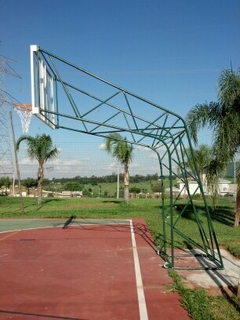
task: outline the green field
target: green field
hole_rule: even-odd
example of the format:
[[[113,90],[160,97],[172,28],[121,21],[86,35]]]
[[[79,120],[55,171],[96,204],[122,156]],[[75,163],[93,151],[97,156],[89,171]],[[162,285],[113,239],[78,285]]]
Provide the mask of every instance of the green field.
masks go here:
[[[37,198],[33,198],[23,197],[24,213],[21,208],[20,198],[14,197],[9,197],[1,196],[0,201],[1,209],[0,214],[0,218],[17,218],[21,217],[36,218],[66,218],[72,215],[81,218],[144,218],[146,221],[156,241],[157,246],[162,244],[158,243],[162,229],[161,208],[161,203],[160,199],[130,199],[128,206],[122,199],[110,198],[69,198],[65,199],[61,198],[43,198],[43,204],[39,207],[37,204]],[[240,258],[240,228],[232,228],[234,219],[233,214],[233,200],[223,199],[219,203],[212,217],[215,231],[218,239],[219,245],[228,249],[231,253]],[[191,216],[187,216],[180,220],[178,227],[193,239],[198,241],[198,236],[195,231],[195,222]],[[201,201],[197,200],[201,220],[203,224],[207,222]],[[176,237],[176,245],[183,247],[186,246],[180,237]],[[169,204],[167,198],[165,201],[165,210],[167,210]]]
[[[20,198],[0,196],[0,218],[67,218],[72,215],[74,215],[79,218],[95,218],[99,219],[104,218],[144,218],[146,221],[155,240],[155,245],[161,245],[162,224],[161,213],[161,201],[158,199],[131,199],[128,205],[122,199],[110,198],[69,198],[65,199],[61,198],[44,198],[41,206],[37,206],[37,198],[23,198],[24,212],[22,210]],[[203,289],[195,290],[186,289],[174,271],[169,271],[175,282],[174,290],[178,291],[182,294],[183,303],[195,320],[202,319],[214,319],[218,320],[223,319],[240,319],[239,313],[240,309],[240,299],[233,294],[232,297],[221,296],[219,297],[209,297],[207,293]],[[240,228],[233,228],[233,208],[234,204],[233,199],[228,199],[222,198],[218,203],[216,210],[212,216],[214,228],[216,232],[218,241],[220,246],[228,249],[231,253],[240,258]],[[198,236],[195,231],[195,221],[190,215],[181,219],[178,226],[181,230],[194,240],[198,241]],[[201,201],[196,200],[198,207],[201,221],[204,225],[207,222]],[[181,237],[175,237],[175,245],[179,247],[187,246]],[[165,209],[168,210],[169,203],[167,199],[165,202]],[[223,312],[219,312],[218,304],[220,304]]]

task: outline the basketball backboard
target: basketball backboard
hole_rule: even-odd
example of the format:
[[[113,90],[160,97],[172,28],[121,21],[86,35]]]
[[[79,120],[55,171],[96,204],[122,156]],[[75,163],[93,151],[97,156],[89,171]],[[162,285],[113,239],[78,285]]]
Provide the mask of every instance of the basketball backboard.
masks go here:
[[[36,115],[44,122],[49,126],[54,129],[56,124],[54,112],[56,107],[56,103],[55,86],[54,75],[50,68],[47,65],[43,58],[39,53],[39,47],[36,45],[30,45],[30,57],[31,79],[31,86],[32,108],[32,113]]]

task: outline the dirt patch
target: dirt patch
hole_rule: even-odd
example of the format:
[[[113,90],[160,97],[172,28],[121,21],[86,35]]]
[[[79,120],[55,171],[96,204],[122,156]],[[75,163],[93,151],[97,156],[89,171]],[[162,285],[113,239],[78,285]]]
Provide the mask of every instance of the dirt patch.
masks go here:
[[[226,249],[221,249],[221,253],[223,261],[224,266],[224,270],[193,270],[189,269],[181,270],[176,271],[182,276],[185,286],[192,289],[198,287],[206,289],[212,295],[222,294],[223,292],[229,295],[236,294],[237,290],[240,280],[240,260],[233,257]],[[188,266],[191,266],[192,261],[193,257],[189,258],[185,258]],[[199,256],[197,261],[193,263],[199,262]],[[200,260],[200,265],[203,264]]]

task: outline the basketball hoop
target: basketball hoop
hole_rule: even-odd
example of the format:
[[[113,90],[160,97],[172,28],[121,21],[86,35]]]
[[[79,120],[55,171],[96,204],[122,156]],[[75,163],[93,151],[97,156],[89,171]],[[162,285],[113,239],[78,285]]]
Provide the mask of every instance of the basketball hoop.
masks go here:
[[[23,133],[27,133],[29,129],[30,121],[31,123],[32,113],[32,108],[31,104],[22,103],[15,106],[14,107],[15,110],[18,114],[20,118]]]

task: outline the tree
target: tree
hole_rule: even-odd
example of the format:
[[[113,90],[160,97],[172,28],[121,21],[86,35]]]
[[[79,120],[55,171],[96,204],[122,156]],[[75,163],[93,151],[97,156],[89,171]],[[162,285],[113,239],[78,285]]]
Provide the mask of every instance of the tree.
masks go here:
[[[106,137],[105,141],[105,145],[106,151],[119,161],[123,166],[124,168],[124,199],[128,204],[129,198],[129,184],[130,180],[129,171],[129,165],[131,162],[133,158],[133,148],[131,144],[127,143],[127,140],[117,133],[111,133]]]
[[[203,176],[205,172],[206,174],[209,165],[211,161],[212,157],[211,152],[212,152],[210,147],[209,146],[205,144],[200,144],[199,147],[193,150],[193,154],[191,151],[191,149],[187,149],[186,152],[186,158],[185,165],[191,170],[194,166],[194,161],[196,162],[198,170],[199,170],[199,175],[202,182],[203,182]]]
[[[44,165],[47,161],[55,159],[58,155],[59,154],[59,150],[55,147],[53,145],[50,135],[43,134],[41,135],[36,135],[36,137],[35,138],[31,136],[27,135],[23,135],[17,140],[16,145],[16,149],[18,152],[20,144],[22,141],[26,141],[27,145],[27,152],[30,159],[36,159],[38,162],[37,184],[38,192],[38,204],[40,205],[42,202],[42,186],[44,175]]]
[[[67,182],[64,186],[64,190],[69,191],[82,191],[83,188],[82,187],[79,182],[74,181],[71,181]]]
[[[0,188],[5,187],[5,195],[7,195],[7,190],[10,188],[11,182],[10,178],[8,176],[6,177],[1,177],[0,180]]]
[[[189,111],[186,118],[186,123],[190,134],[196,145],[198,142],[197,134],[200,129],[207,128],[211,129],[213,133],[213,147],[212,145],[213,157],[209,165],[210,171],[209,170],[210,176],[214,179],[224,172],[229,162],[233,161],[235,156],[239,149],[240,145],[240,72],[239,70],[235,72],[231,69],[229,70],[223,70],[218,81],[218,101],[208,103],[198,104]],[[237,174],[237,193],[235,211],[235,220],[234,225],[235,227],[239,226],[240,216],[240,174]]]
[[[30,178],[28,178],[22,181],[22,185],[26,187],[27,189],[27,193],[29,196],[30,192],[30,189],[37,186],[37,182],[36,179]]]
[[[218,178],[215,173],[214,168],[215,170],[215,163],[213,160],[212,148],[205,144],[201,144],[195,149],[193,149],[193,153],[190,148],[186,149],[186,159],[185,163],[186,167],[190,169],[194,168],[194,162],[196,163],[200,178],[202,183],[207,185],[207,188],[212,200],[212,208],[214,208],[216,204],[216,200],[218,195]]]
[[[154,192],[158,192],[159,193],[165,191],[162,189],[164,189],[163,185],[159,182],[157,182],[153,185],[152,186],[152,191]]]

